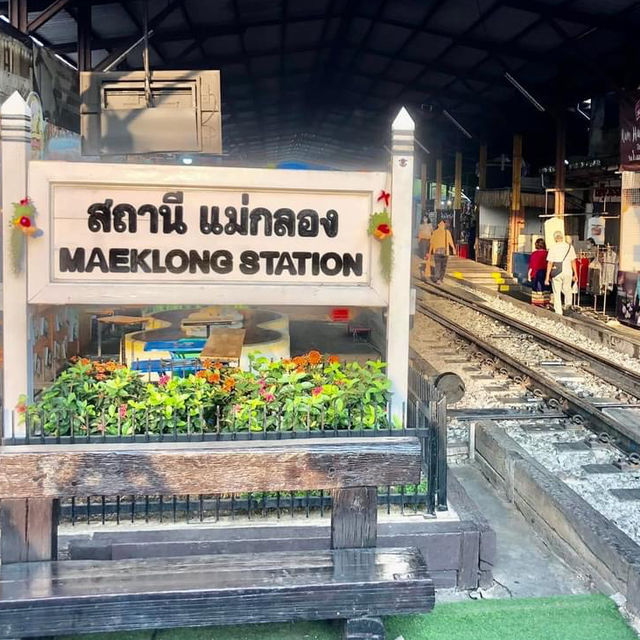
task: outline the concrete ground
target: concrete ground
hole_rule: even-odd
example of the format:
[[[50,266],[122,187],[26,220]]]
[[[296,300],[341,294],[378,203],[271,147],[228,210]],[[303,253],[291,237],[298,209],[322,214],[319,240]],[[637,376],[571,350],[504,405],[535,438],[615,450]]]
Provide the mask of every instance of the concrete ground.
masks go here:
[[[488,592],[484,593],[485,597],[541,597],[565,594],[583,594],[592,591],[589,580],[572,569],[546,547],[542,539],[535,534],[521,513],[492,487],[477,468],[471,464],[452,466],[451,469],[468,494],[478,507],[495,531],[497,540],[496,560],[493,569],[495,584]],[[438,592],[439,602],[448,599],[459,599],[455,594]]]

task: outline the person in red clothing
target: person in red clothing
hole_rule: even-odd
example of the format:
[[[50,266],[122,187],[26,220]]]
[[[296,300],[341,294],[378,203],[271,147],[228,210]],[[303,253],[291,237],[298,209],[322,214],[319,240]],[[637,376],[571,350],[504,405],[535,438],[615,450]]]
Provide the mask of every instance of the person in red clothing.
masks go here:
[[[547,262],[547,251],[544,239],[540,238],[535,241],[535,251],[531,254],[530,258],[528,274],[528,281],[532,283],[532,290],[536,293],[542,293],[549,289],[545,285],[545,281]]]

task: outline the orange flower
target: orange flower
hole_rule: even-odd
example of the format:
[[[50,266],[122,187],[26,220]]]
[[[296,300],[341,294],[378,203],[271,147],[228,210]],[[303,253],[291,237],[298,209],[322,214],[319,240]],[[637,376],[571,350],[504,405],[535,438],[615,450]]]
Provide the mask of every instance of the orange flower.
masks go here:
[[[224,383],[223,386],[223,390],[228,392],[233,390],[235,386],[235,380],[232,378],[227,378]]]
[[[212,384],[216,384],[220,382],[220,375],[217,371],[215,372],[209,373],[207,377],[207,381]]]
[[[111,361],[106,363],[105,367],[107,371],[112,372],[116,370],[117,366],[115,362]]]
[[[392,235],[392,229],[388,224],[382,223],[377,226],[373,233],[374,237],[379,240],[383,240]]]
[[[206,379],[208,375],[208,372],[205,370],[200,370],[195,373],[196,378]]]
[[[96,380],[97,380],[101,381],[106,379],[108,377],[103,373],[98,373],[96,376]]]
[[[321,363],[322,361],[322,356],[319,351],[313,350],[308,353],[307,358],[308,360],[311,365],[316,365]]]
[[[303,368],[308,365],[308,360],[306,356],[297,356],[293,358],[293,363],[299,368]]]
[[[292,369],[296,367],[296,366],[292,359],[288,358],[282,360],[282,365],[283,365],[285,369]]]
[[[302,366],[298,366],[295,371],[298,373],[303,373],[305,372],[305,368]]]
[[[335,364],[340,362],[340,360],[338,356],[336,355],[331,355],[330,357],[329,355],[328,362],[331,364]]]
[[[213,364],[213,368],[218,370],[223,368],[223,363],[218,361]]]
[[[89,358],[81,358],[80,361],[81,364],[84,365],[89,365],[91,362]]]

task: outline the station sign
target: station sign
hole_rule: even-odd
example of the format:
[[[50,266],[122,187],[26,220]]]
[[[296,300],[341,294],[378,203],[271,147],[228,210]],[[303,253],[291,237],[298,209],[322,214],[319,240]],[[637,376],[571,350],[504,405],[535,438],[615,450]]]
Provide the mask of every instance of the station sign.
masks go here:
[[[164,301],[211,301],[213,286],[228,299],[250,301],[258,284],[300,289],[291,301],[315,299],[317,304],[346,304],[351,294],[342,295],[342,303],[332,295],[353,287],[372,293],[370,302],[385,290],[378,277],[374,243],[367,232],[369,217],[375,206],[375,196],[384,185],[384,173],[308,172],[220,168],[186,168],[142,166],[90,164],[93,179],[83,173],[83,163],[31,163],[32,185],[42,185],[41,191],[32,195],[44,237],[29,244],[29,291],[32,301],[48,299],[57,291],[78,300],[88,286],[103,295],[132,294],[145,299],[153,289]],[[274,293],[270,304],[282,303],[283,290]]]

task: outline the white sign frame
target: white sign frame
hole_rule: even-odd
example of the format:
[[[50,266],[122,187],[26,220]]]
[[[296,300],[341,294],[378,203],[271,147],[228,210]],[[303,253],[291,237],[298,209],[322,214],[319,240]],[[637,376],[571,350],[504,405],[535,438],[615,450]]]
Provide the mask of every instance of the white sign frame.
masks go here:
[[[32,304],[113,304],[127,302],[146,304],[282,304],[385,307],[388,303],[389,287],[382,277],[378,263],[379,243],[369,237],[366,257],[369,262],[364,268],[369,275],[367,283],[314,284],[309,282],[272,284],[235,281],[206,284],[180,281],[161,283],[134,282],[135,275],[131,274],[131,283],[111,282],[107,275],[100,274],[93,283],[57,281],[54,271],[53,222],[52,200],[56,186],[73,186],[114,190],[150,187],[170,191],[195,189],[249,192],[253,190],[287,192],[291,196],[321,194],[356,194],[366,196],[370,203],[370,213],[378,207],[377,198],[386,185],[387,173],[377,172],[306,171],[219,167],[187,167],[143,165],[34,161],[29,163],[30,195],[37,209],[37,222],[45,237],[29,240],[28,265],[28,302]],[[264,236],[254,236],[255,243],[264,248]],[[158,239],[170,240],[171,236],[158,235]],[[125,235],[111,233],[110,240]],[[348,211],[339,211],[340,216],[348,216]],[[363,231],[368,221],[362,219]]]

